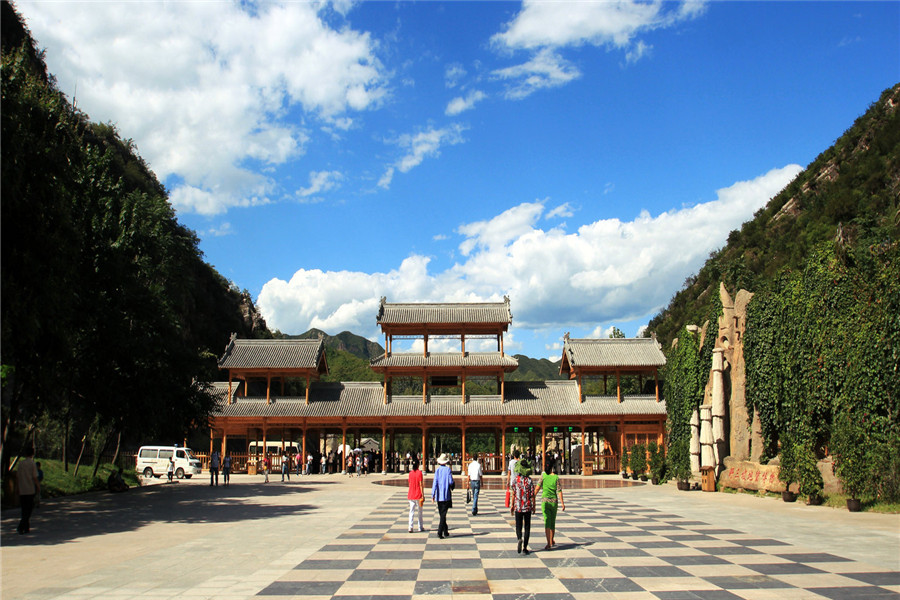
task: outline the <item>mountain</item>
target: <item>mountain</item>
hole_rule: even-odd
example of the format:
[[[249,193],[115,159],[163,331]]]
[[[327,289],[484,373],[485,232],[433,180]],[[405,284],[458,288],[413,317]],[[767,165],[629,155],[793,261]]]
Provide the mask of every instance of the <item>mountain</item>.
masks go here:
[[[528,381],[555,380],[566,379],[559,372],[559,362],[553,362],[545,358],[539,359],[534,359],[524,355],[517,354],[513,356],[519,361],[519,366],[517,370],[508,375],[508,380],[513,381]]]
[[[703,322],[721,280],[730,289],[764,290],[782,269],[796,269],[802,265],[810,250],[819,243],[838,236],[851,245],[862,239],[897,240],[900,227],[900,109],[900,83],[887,90],[829,149],[821,154],[782,191],[772,199],[738,230],[732,231],[725,246],[711,256],[697,274],[687,279],[682,289],[675,294],[668,306],[650,321],[647,331],[655,333],[665,348],[684,325]]]
[[[276,334],[275,337],[286,339],[315,339],[322,335],[326,348],[334,350],[346,352],[358,358],[367,360],[383,355],[385,351],[382,346],[363,337],[348,331],[341,332],[334,337],[316,328],[312,328],[304,333],[297,335]]]

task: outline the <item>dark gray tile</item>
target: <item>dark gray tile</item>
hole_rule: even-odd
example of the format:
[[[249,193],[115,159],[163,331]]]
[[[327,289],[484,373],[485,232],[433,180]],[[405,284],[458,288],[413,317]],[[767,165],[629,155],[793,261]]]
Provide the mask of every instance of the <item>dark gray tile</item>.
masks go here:
[[[595,579],[559,579],[569,592],[576,593],[603,592],[612,593],[621,592],[644,591],[644,589],[629,579],[625,578],[599,578]]]
[[[771,578],[764,575],[756,576],[723,576],[701,577],[705,580],[724,589],[758,589],[781,588],[794,588],[794,586]]]
[[[685,591],[666,591],[653,593],[661,600],[740,600],[741,596],[736,595],[726,590],[689,590]]]
[[[733,555],[756,554],[761,554],[760,551],[750,548],[742,546],[722,546],[720,547],[710,547],[696,548],[696,550],[713,555]]]
[[[418,569],[357,569],[349,576],[348,581],[416,581],[418,574]]]
[[[751,564],[741,565],[747,568],[766,575],[810,574],[815,573],[822,573],[823,571],[805,564],[789,562],[787,563],[758,564]]]
[[[874,586],[865,586],[863,587],[842,587],[820,588],[806,588],[810,591],[833,600],[884,600],[900,598],[900,594],[887,589]]]
[[[900,572],[896,571],[892,572],[879,572],[853,573],[841,574],[845,577],[852,578],[876,586],[896,586],[900,585]]]
[[[676,556],[668,556],[658,557],[662,560],[677,566],[705,565],[728,564],[732,564],[728,561],[718,557],[706,554],[700,554],[696,555]]]
[[[335,582],[329,581],[291,581],[287,582],[277,581],[272,583],[256,595],[299,595],[303,594],[308,595],[334,595],[344,582],[340,581]]]
[[[794,553],[792,554],[777,554],[778,557],[797,562],[809,563],[818,562],[851,562],[849,559],[825,553]]]
[[[536,567],[534,568],[487,568],[483,570],[488,581],[501,580],[534,579],[550,579],[554,577],[548,567]]]
[[[307,559],[295,567],[295,570],[322,570],[345,569],[356,569],[362,560],[357,559],[323,560],[317,559]]]
[[[633,567],[621,566],[616,568],[621,574],[629,578],[650,577],[693,577],[691,574],[675,566],[635,566]]]
[[[589,551],[594,555],[601,558],[608,557],[627,557],[650,556],[650,554],[638,548],[634,548],[630,549],[626,548],[620,548],[618,549],[590,549]]]

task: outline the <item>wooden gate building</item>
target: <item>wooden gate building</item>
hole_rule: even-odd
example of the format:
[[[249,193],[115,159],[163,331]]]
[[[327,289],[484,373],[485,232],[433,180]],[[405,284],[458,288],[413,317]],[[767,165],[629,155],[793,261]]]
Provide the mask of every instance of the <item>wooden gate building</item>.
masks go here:
[[[427,458],[429,436],[438,433],[458,433],[465,457],[467,433],[493,433],[499,460],[494,470],[502,470],[507,461],[507,433],[530,430],[534,448],[546,456],[548,439],[561,433],[580,442],[580,461],[584,473],[619,471],[622,450],[637,441],[664,440],[666,411],[657,386],[653,393],[624,395],[620,384],[615,395],[583,395],[584,379],[630,375],[657,381],[656,372],[666,361],[655,339],[579,340],[565,338],[560,370],[569,380],[507,381],[506,376],[517,369],[519,361],[505,353],[503,338],[513,320],[508,298],[494,303],[389,303],[382,298],[376,319],[385,337],[385,354],[369,361],[372,369],[382,375],[382,382],[318,382],[319,377],[327,372],[323,340],[231,340],[218,366],[228,373],[228,381],[211,385],[220,402],[211,420],[210,451],[218,440],[224,452],[229,437],[247,439],[248,451],[252,440],[285,439],[300,436],[302,457],[308,454],[308,438],[317,450],[324,435],[340,435],[342,449],[347,446],[348,436],[361,431],[381,433],[382,471],[387,470],[386,457],[392,452],[395,433],[421,435],[422,456]],[[305,383],[302,395],[284,395],[284,382],[291,378]],[[393,352],[395,340],[409,340],[417,351]],[[421,389],[413,394],[409,381],[421,380]],[[598,439],[605,440],[603,452],[596,445]],[[256,381],[254,393],[247,393],[251,382]],[[273,379],[281,394],[272,393]],[[431,351],[438,344],[441,352]]]

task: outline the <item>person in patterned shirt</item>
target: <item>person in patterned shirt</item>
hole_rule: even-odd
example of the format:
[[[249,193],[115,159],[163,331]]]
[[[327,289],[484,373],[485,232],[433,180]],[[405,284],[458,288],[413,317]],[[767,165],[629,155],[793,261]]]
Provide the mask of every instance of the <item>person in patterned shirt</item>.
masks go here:
[[[522,457],[515,466],[515,475],[511,485],[511,515],[514,515],[516,524],[517,550],[519,554],[529,554],[528,545],[530,534],[531,516],[535,509],[535,488],[530,476],[532,472],[530,462]]]

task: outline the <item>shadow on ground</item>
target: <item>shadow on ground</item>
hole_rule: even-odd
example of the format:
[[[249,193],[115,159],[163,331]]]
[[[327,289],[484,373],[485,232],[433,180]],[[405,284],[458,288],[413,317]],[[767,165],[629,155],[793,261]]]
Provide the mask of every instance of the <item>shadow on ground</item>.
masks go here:
[[[278,503],[278,499],[308,493],[310,488],[300,486],[257,483],[214,487],[203,485],[180,484],[176,482],[136,488],[117,494],[102,492],[46,500],[36,509],[31,519],[31,534],[21,536],[14,533],[20,518],[20,509],[3,510],[2,516],[3,545],[52,545],[75,541],[84,537],[132,531],[151,523],[224,523],[301,514],[317,507],[291,502]]]

